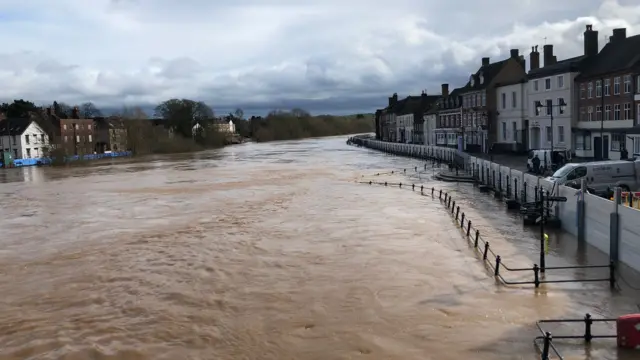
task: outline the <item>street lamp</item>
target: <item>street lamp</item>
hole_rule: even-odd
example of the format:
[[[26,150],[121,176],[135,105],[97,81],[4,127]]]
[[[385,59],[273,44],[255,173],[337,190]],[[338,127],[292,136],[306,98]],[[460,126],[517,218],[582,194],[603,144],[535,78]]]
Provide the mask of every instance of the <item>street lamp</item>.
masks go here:
[[[564,99],[560,98],[558,104],[554,105],[549,101],[545,106],[539,101],[535,101],[536,115],[539,115],[543,108],[546,108],[548,113],[550,114],[551,139],[551,155],[553,160],[554,137],[554,133],[553,122],[554,121],[553,114],[553,108],[557,106],[560,110],[560,113],[563,114],[566,106]]]

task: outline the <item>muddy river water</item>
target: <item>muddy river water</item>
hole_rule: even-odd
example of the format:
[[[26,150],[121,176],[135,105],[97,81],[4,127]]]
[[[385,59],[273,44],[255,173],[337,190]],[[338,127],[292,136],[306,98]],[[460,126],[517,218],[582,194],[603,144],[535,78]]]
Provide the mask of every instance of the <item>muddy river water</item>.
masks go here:
[[[264,144],[246,144],[203,153],[103,162],[69,168],[31,168],[3,170],[0,174],[0,340],[0,359],[379,359],[535,359],[535,321],[542,318],[582,317],[586,312],[607,317],[638,311],[638,294],[628,291],[611,293],[606,283],[548,285],[536,290],[530,286],[512,287],[499,286],[470,249],[439,201],[402,190],[358,184],[355,180],[370,179],[375,172],[424,165],[416,160],[403,159],[345,145],[345,137]],[[537,251],[536,231],[527,229],[499,203],[467,185],[443,184],[431,181],[428,170],[419,177],[392,176],[384,179],[436,185],[452,191],[471,219],[513,265],[531,266]],[[570,359],[612,359],[635,358],[615,350],[615,341],[596,341],[588,348],[570,343],[559,345]],[[553,234],[549,263],[601,262],[603,255],[589,250],[576,258],[571,239]],[[593,333],[613,333],[612,326],[600,325]],[[554,331],[581,333],[581,326],[560,328]],[[585,275],[570,270],[564,277]]]

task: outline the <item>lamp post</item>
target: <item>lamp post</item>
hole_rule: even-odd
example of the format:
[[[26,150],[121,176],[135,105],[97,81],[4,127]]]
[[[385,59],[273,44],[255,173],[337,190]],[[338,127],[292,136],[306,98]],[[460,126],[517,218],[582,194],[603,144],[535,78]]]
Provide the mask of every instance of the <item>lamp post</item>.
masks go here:
[[[559,104],[555,105],[551,103],[547,103],[546,105],[542,105],[541,101],[535,101],[536,111],[536,115],[539,115],[543,108],[546,108],[550,116],[550,120],[551,136],[550,140],[551,144],[551,152],[550,156],[553,158],[550,160],[553,160],[554,143],[554,130],[553,123],[554,119],[553,114],[553,108],[557,106],[560,110],[560,113],[564,113],[566,104],[563,98],[559,99]],[[552,162],[553,165],[553,161]]]

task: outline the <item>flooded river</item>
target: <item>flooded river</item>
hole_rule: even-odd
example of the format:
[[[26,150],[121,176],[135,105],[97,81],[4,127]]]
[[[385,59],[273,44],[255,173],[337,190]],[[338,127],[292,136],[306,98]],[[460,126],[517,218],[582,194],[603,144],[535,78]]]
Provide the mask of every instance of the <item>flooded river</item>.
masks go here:
[[[529,286],[509,287],[499,286],[475,256],[439,202],[407,191],[355,183],[377,172],[423,165],[413,160],[392,157],[364,149],[346,146],[344,137],[265,144],[247,144],[202,153],[95,163],[84,167],[11,169],[0,171],[0,305],[0,359],[303,359],[307,360],[356,359],[534,359],[535,321],[542,318],[581,317],[587,312],[606,317],[637,311],[637,293],[611,293],[606,283],[550,285],[536,290]],[[470,185],[438,185],[454,193],[466,213],[513,265],[529,266],[536,257],[536,232],[524,229],[518,219],[506,214],[502,205],[485,196],[479,196]],[[595,341],[591,347],[559,344],[571,358],[622,359],[613,341]],[[575,263],[569,240],[554,238],[550,264]],[[384,179],[433,183],[426,172],[420,179],[391,175]],[[611,327],[599,324],[594,333],[614,333]],[[580,326],[561,330],[581,334]],[[598,253],[586,257],[600,262]]]

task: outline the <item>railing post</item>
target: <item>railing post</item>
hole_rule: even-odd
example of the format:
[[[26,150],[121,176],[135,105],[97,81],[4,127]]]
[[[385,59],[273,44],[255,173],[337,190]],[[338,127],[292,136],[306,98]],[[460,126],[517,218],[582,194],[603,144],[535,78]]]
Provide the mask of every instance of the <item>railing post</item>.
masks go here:
[[[459,217],[460,208],[458,205],[456,208],[456,215],[455,217],[456,221],[457,221]],[[454,207],[455,205],[455,200],[454,202]]]
[[[468,239],[469,235],[470,237],[470,232],[472,224],[472,223],[469,219],[468,224],[466,235]]]
[[[387,186],[388,185],[386,181],[384,182],[384,186]]]
[[[423,195],[424,190],[424,186],[422,185],[421,184],[420,189],[420,190]]]
[[[494,276],[499,276],[499,270],[501,262],[501,258],[498,254],[498,256],[496,256],[496,260],[495,267]]]
[[[528,201],[527,192],[527,185],[526,181],[524,182],[523,183],[523,195],[522,202],[525,203]]]
[[[448,197],[448,193],[445,193],[445,195],[444,199],[445,203],[447,203]]]
[[[456,203],[454,200],[451,207],[450,205],[451,210],[451,214],[453,215],[456,207]]]
[[[440,189],[439,192],[439,198],[442,199],[442,189]],[[432,194],[433,192],[433,187],[432,189]]]
[[[591,328],[593,321],[590,314],[588,313],[587,312],[584,319],[585,323],[585,327],[584,338],[585,342],[590,343],[593,338]]]
[[[614,261],[610,261],[609,268],[609,273],[610,271],[609,278],[610,288],[613,289],[614,289],[616,285],[615,268],[615,263]]]
[[[539,275],[540,268],[539,268],[538,264],[534,264],[533,268],[534,276],[534,284],[536,288],[538,288],[540,284]]]
[[[548,332],[546,332],[543,339],[543,347],[541,356],[541,360],[549,360],[550,358],[549,354],[551,342],[552,340],[552,335]]]
[[[474,243],[474,247],[476,248],[478,247],[479,237],[479,230],[476,230]]]
[[[412,184],[412,191],[415,191],[415,184]]]
[[[399,184],[399,188],[402,188],[402,184],[401,181]]]
[[[461,226],[463,229],[464,227],[465,213],[463,212],[461,216],[461,222],[460,220]]]
[[[484,243],[486,244],[485,245],[483,255],[483,260],[487,260],[488,253],[489,249],[489,245],[490,246],[488,241]]]

